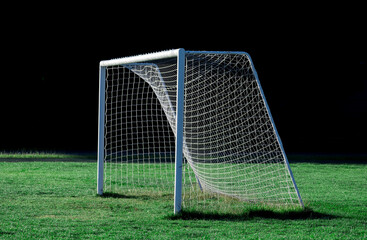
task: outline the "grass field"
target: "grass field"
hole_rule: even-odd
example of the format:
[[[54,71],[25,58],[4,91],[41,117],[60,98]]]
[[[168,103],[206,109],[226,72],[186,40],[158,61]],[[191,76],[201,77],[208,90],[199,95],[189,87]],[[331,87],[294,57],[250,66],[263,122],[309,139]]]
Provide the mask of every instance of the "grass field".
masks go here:
[[[320,164],[316,161],[293,163],[291,167],[306,206],[306,211],[281,212],[258,209],[249,209],[241,215],[218,215],[184,214],[178,217],[172,217],[173,205],[170,196],[161,197],[141,196],[128,196],[112,194],[102,197],[96,196],[96,162],[70,162],[71,156],[61,155],[55,158],[39,155],[30,157],[23,161],[14,155],[5,157],[0,155],[0,239],[159,239],[321,239],[367,239],[367,163],[351,164],[337,163]],[[44,161],[48,158],[52,161]]]

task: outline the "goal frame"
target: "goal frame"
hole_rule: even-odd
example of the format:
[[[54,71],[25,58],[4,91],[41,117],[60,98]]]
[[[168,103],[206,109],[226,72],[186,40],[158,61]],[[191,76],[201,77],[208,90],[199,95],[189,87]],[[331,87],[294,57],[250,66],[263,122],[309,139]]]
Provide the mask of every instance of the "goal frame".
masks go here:
[[[97,195],[103,195],[104,173],[104,140],[105,110],[105,95],[106,67],[125,64],[143,62],[175,57],[177,60],[177,69],[176,118],[175,160],[175,172],[174,195],[174,214],[178,214],[181,210],[182,194],[182,173],[183,151],[183,135],[184,113],[184,100],[185,54],[188,53],[227,54],[235,54],[246,55],[250,61],[250,64],[264,103],[270,120],[284,159],[287,165],[287,169],[290,175],[300,203],[301,207],[304,207],[303,202],[301,197],[292,172],[280,137],[276,127],[267,102],[251,57],[247,52],[233,51],[186,51],[183,48],[177,49],[145,54],[134,56],[114,59],[101,61],[99,65],[99,102],[98,125],[98,144],[97,167]]]

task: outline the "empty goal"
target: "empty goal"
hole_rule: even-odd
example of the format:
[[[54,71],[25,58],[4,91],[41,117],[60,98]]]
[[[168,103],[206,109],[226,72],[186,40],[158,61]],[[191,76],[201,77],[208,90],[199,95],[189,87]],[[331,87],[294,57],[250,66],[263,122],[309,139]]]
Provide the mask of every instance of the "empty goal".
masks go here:
[[[103,61],[100,61],[99,131],[98,152],[98,193],[111,192],[127,195],[139,195],[172,197],[174,212],[178,213],[181,209],[205,211],[229,211],[241,209],[248,203],[288,206],[304,206],[300,196],[256,72],[250,56],[244,52],[224,52],[188,51],[179,49]]]

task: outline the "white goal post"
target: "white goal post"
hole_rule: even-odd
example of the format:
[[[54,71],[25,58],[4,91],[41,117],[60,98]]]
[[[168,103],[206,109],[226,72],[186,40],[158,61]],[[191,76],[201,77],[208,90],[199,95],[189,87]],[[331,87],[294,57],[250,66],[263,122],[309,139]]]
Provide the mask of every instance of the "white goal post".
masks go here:
[[[151,192],[167,195],[173,194],[175,215],[181,211],[182,204],[185,209],[223,208],[226,204],[240,208],[245,203],[303,206],[302,201],[277,130],[251,58],[246,52],[187,51],[183,49],[177,49],[103,61],[100,62],[99,102],[97,192],[100,196],[105,192],[118,192],[122,194],[135,194]]]

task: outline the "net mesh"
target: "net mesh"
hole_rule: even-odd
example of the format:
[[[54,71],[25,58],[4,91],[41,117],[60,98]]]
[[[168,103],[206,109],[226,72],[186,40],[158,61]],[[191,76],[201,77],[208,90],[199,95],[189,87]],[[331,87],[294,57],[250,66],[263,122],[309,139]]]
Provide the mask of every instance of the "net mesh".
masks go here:
[[[183,153],[184,157],[183,168],[183,207],[187,209],[209,209],[215,211],[226,209],[242,209],[245,202],[290,205],[299,204],[299,200],[285,159],[249,58],[242,54],[225,54],[187,53],[185,61],[184,114]],[[167,194],[173,197],[174,177],[174,163],[176,123],[175,119],[177,75],[177,58],[172,58],[163,60],[106,67],[105,129],[105,190],[127,194]]]

